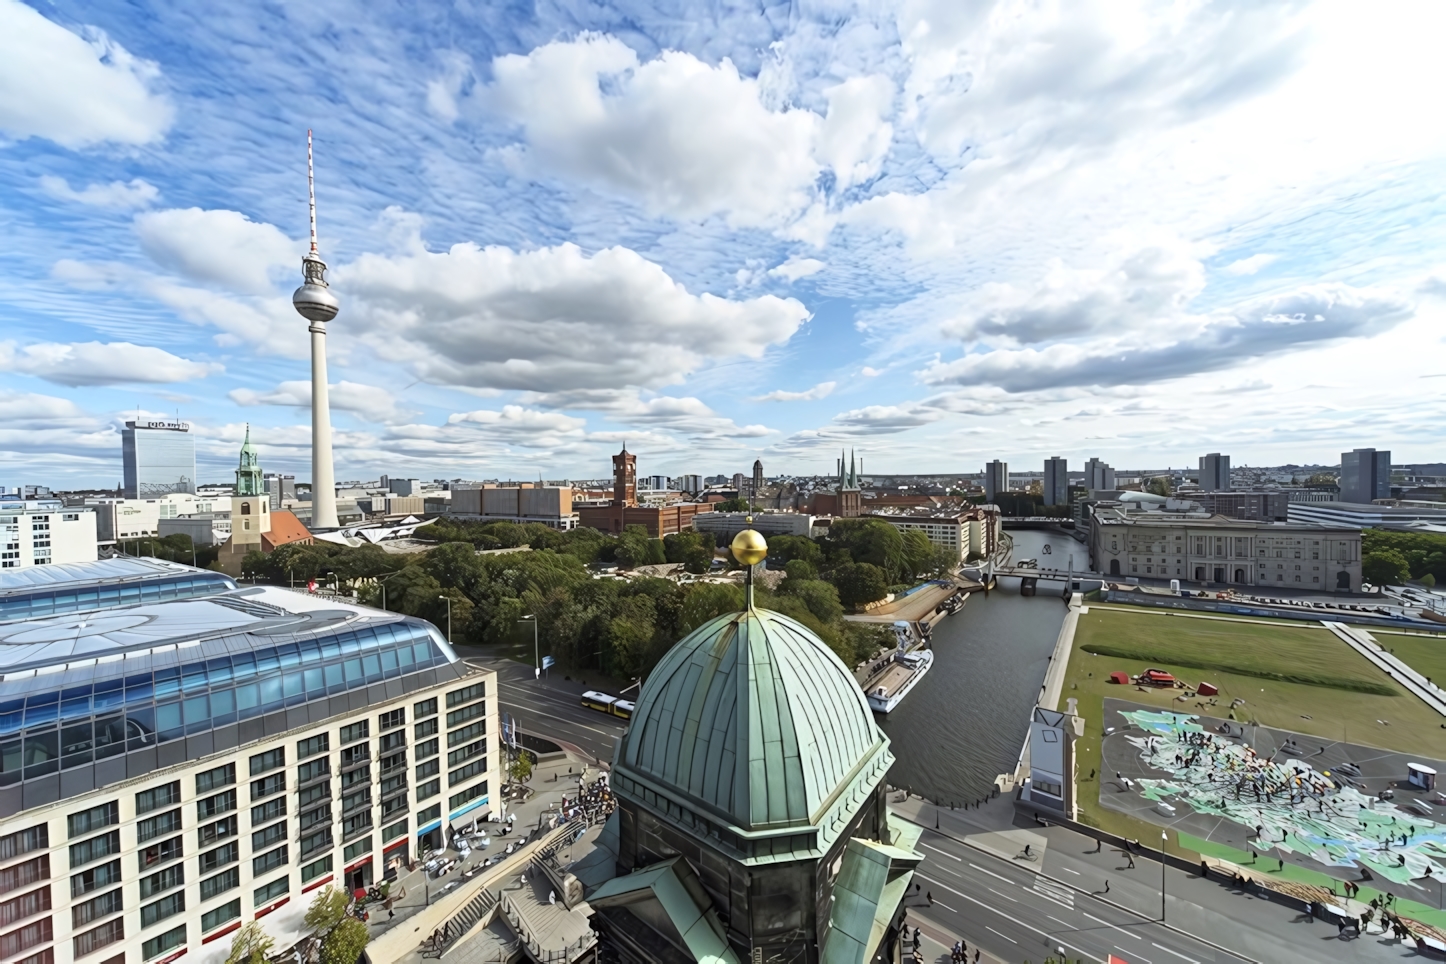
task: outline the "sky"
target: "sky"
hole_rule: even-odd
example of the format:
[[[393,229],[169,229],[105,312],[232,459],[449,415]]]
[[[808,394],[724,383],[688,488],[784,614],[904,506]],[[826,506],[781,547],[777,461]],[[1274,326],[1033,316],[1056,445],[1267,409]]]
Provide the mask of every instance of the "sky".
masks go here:
[[[747,473],[757,457],[768,474],[831,474],[840,449],[857,450],[870,474],[976,472],[995,457],[1028,471],[1051,455],[1131,467],[1183,466],[1218,450],[1240,465],[1331,464],[1352,447],[1391,448],[1394,462],[1440,461],[1446,274],[1446,126],[1439,124],[1444,8],[1439,3],[985,2],[648,2],[198,4],[0,0],[0,485],[116,486],[124,420],[178,417],[193,424],[202,481],[229,481],[248,424],[264,469],[310,478],[310,353],[306,324],[289,305],[307,243],[306,130],[314,129],[319,243],[341,310],[326,336],[337,478],[599,478],[625,442],[642,474]]]

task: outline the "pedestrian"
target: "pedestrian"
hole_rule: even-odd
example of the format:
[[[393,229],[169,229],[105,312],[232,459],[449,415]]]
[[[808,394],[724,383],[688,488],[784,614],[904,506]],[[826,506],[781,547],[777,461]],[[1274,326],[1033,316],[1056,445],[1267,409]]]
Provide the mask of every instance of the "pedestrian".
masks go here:
[[[549,905],[555,905],[556,901],[556,897],[555,890],[550,890],[548,899]]]
[[[930,891],[926,893],[926,898],[929,906],[932,907],[934,902],[933,903],[932,892]]]
[[[1110,883],[1107,878],[1105,881],[1104,893],[1110,893]]]
[[[1283,858],[1278,858],[1278,870],[1283,871]]]
[[[1128,865],[1127,869],[1134,869],[1135,865],[1132,854],[1127,852],[1126,854]]]

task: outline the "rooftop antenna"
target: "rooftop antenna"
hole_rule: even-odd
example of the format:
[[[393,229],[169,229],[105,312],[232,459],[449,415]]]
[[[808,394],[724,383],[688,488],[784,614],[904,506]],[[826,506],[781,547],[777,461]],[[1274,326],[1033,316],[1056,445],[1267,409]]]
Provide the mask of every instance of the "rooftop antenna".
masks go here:
[[[308,140],[307,145],[309,209],[310,229],[310,251],[312,255],[316,255],[318,251],[316,224],[316,213],[314,189],[313,157],[312,144],[312,130],[308,128]]]

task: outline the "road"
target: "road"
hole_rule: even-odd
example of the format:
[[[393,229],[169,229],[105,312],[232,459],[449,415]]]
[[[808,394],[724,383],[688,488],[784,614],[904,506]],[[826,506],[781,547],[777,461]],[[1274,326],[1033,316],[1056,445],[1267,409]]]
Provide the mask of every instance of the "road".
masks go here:
[[[1002,961],[1039,960],[1061,948],[1070,956],[1099,962],[1114,954],[1133,964],[1240,962],[1251,960],[1225,952],[1038,875],[1031,870],[981,852],[932,830],[926,830],[919,844],[927,859],[916,878],[934,899],[932,907],[917,893],[908,898],[908,920],[948,947],[956,934]]]
[[[524,732],[566,741],[605,763],[611,763],[615,741],[625,729],[626,722],[580,706],[579,695],[585,687],[581,684],[565,680],[535,680],[533,668],[511,660],[468,657],[470,663],[497,671],[498,677],[500,711],[513,717]]]

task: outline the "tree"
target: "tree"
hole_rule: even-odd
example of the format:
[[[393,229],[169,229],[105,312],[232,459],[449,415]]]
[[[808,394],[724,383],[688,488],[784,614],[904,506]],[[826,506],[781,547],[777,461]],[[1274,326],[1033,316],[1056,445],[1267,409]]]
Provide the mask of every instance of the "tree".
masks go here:
[[[801,560],[816,566],[820,565],[824,558],[823,551],[815,541],[804,536],[782,535],[768,540],[770,566],[785,565],[792,560]]]
[[[747,500],[740,498],[732,498],[716,503],[714,507],[714,511],[725,512],[741,512],[748,511],[750,507]]]
[[[830,527],[828,537],[829,546],[845,549],[854,562],[871,564],[892,576],[896,575],[902,577],[907,566],[904,549],[903,537],[898,528],[881,519],[862,517],[836,520]]]
[[[1327,472],[1314,473],[1306,480],[1306,484],[1311,486],[1324,485],[1338,485],[1338,478],[1335,474]]]
[[[366,923],[348,916],[329,932],[323,940],[320,955],[321,964],[357,964],[370,939]]]
[[[304,926],[313,933],[320,935],[329,932],[345,919],[350,900],[346,892],[328,883],[314,898],[304,917]]]
[[[265,964],[273,946],[273,940],[263,929],[258,921],[253,920],[246,923],[235,934],[225,964]],[[356,964],[354,959],[347,964]]]
[[[1410,567],[1404,554],[1394,548],[1364,554],[1362,560],[1362,575],[1364,580],[1378,586],[1404,584],[1410,577]]]
[[[842,618],[843,607],[838,589],[834,585],[822,580],[814,579],[795,582],[791,578],[786,582],[794,584],[789,586],[788,593],[800,599],[821,623],[832,623]]]
[[[902,534],[903,550],[907,574],[910,578],[926,571],[934,554],[934,546],[923,531],[911,529]]]
[[[843,605],[853,608],[881,599],[887,594],[888,581],[884,570],[877,566],[869,563],[847,563],[834,570],[832,581],[837,588],[839,599]]]
[[[645,527],[640,525],[627,525],[620,538],[616,553],[617,562],[628,568],[648,564],[651,556],[650,540]]]
[[[1153,494],[1161,496],[1167,496],[1171,495],[1171,491],[1168,477],[1158,476],[1150,479],[1146,486],[1146,491]]]
[[[526,751],[519,751],[509,766],[508,773],[514,783],[525,783],[529,780],[532,773],[532,758]]]

